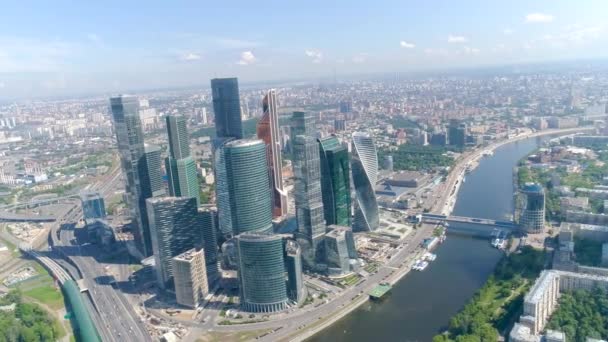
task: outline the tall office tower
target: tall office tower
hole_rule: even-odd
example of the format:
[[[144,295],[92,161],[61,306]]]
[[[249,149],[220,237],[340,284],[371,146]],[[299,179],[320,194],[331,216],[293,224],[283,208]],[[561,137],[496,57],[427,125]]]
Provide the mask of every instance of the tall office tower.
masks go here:
[[[216,133],[218,138],[229,138],[242,139],[243,135],[241,113],[239,93],[238,82],[237,78],[227,78],[217,79],[211,79],[212,96],[215,119]]]
[[[213,142],[214,173],[216,185],[216,199],[218,210],[219,228],[225,238],[233,233],[232,214],[230,210],[230,202],[228,190],[228,181],[226,171],[224,146],[229,141],[235,139],[241,139],[243,136],[238,81],[236,78],[225,78],[223,79],[212,79],[211,83],[214,113],[215,114],[216,138]]]
[[[287,214],[287,193],[283,186],[282,166],[281,145],[278,114],[277,109],[277,104],[276,91],[272,89],[267,92],[262,101],[263,111],[263,117],[258,121],[257,128],[257,137],[265,142],[267,149],[267,154],[271,184],[273,196],[273,217],[280,217]]]
[[[352,112],[352,101],[350,100],[344,100],[340,102],[339,107],[340,107],[339,109],[340,113],[348,113]]]
[[[81,203],[84,219],[87,225],[89,220],[102,219],[106,218],[106,211],[105,207],[104,200],[100,193],[96,192],[84,192],[80,194]]]
[[[378,206],[374,188],[376,186],[378,167],[377,151],[373,139],[370,134],[361,132],[353,132],[352,137],[352,173],[356,196],[355,207],[355,215],[353,223],[353,231],[373,231],[377,229],[379,224],[379,219]]]
[[[199,222],[196,201],[194,198],[179,197],[162,197],[160,198],[150,198],[146,200],[151,235],[151,239],[156,268],[157,278],[160,287],[165,288],[173,276],[172,265],[171,259],[176,256],[184,252],[193,248],[200,247],[202,234]]]
[[[272,210],[271,195],[266,154],[266,147],[263,141],[242,139],[228,142],[224,147],[227,185],[232,227],[234,235],[249,231],[272,231]]]
[[[248,232],[237,235],[236,240],[239,259],[238,275],[240,286],[240,302],[243,310],[254,312],[275,312],[285,309],[288,301],[285,274],[285,269],[283,243],[283,238],[278,235]]]
[[[152,249],[149,222],[147,212],[146,199],[157,197],[161,197],[166,195],[162,179],[161,164],[161,151],[159,146],[146,144],[143,155],[138,165],[139,172],[140,186],[141,191],[140,194],[139,204],[141,216],[141,220],[144,248],[144,255],[148,256],[152,255]]]
[[[538,184],[528,183],[522,188],[523,202],[523,207],[520,216],[520,224],[525,232],[532,233],[541,233],[544,231],[545,221],[545,195],[543,187]]]
[[[169,195],[177,197],[193,197],[197,200],[197,204],[200,204],[200,189],[195,162],[190,153],[189,141],[189,137],[187,129],[187,122],[185,116],[166,116],[166,123],[168,135],[169,149],[169,155],[165,161],[168,178],[169,190]]]
[[[290,136],[291,143],[293,144],[296,136],[301,135],[313,137],[317,136],[316,135],[316,122],[315,117],[310,114],[306,112],[295,111],[292,116],[291,123]]]
[[[204,250],[191,249],[172,258],[172,266],[176,298],[178,304],[192,308],[196,308],[202,302],[204,298],[209,292],[209,286],[206,272]]]
[[[209,287],[212,287],[221,275],[218,266],[218,245],[217,238],[218,220],[216,207],[206,206],[198,209],[198,218],[200,222],[202,233],[202,237],[206,266],[206,271]]]
[[[347,148],[341,144],[335,136],[331,136],[323,139],[319,139],[322,195],[325,221],[327,225],[335,224],[345,226],[351,226],[351,204],[350,181],[350,165],[349,156]]]
[[[296,238],[302,247],[304,266],[309,269],[314,269],[317,264],[323,258],[324,254],[319,246],[322,242],[322,237],[326,230],[321,189],[321,171],[318,142],[311,136],[306,134],[312,133],[311,124],[313,120],[309,114],[294,111],[292,122],[294,131],[302,134],[296,135],[293,144],[293,167],[295,179],[294,188],[294,195],[298,228],[296,234]]]
[[[289,299],[297,303],[301,303],[306,297],[305,288],[303,281],[302,270],[301,249],[298,243],[293,240],[287,239],[285,242],[285,261],[287,273],[287,294]]]
[[[454,119],[450,120],[450,125],[448,131],[448,136],[449,144],[455,146],[463,148],[466,143],[467,127],[466,123],[461,123],[459,120]]]
[[[138,166],[144,154],[144,141],[142,127],[139,112],[139,102],[137,98],[133,96],[122,95],[110,98],[110,103],[118,149],[120,155],[122,172],[125,177],[125,192],[126,202],[136,223],[136,228],[134,232],[134,237],[138,247],[142,250],[144,255],[149,255],[144,242],[144,228],[141,221],[143,208],[140,205],[141,190],[140,183],[140,172]]]
[[[354,240],[351,228],[338,226],[332,226],[327,234],[326,233],[325,239],[327,258],[328,273],[332,276],[339,276],[347,274],[351,271],[351,260],[353,263],[356,259],[356,251],[354,248]]]

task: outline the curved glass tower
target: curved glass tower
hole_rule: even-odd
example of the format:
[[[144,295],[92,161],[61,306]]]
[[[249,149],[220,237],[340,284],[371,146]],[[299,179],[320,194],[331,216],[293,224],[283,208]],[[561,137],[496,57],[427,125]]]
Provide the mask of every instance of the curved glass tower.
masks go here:
[[[545,217],[545,198],[544,189],[539,184],[529,183],[524,186],[522,190],[524,197],[524,206],[520,218],[520,225],[522,226],[523,230],[529,233],[540,233],[544,231]]]
[[[261,232],[272,230],[272,198],[269,180],[266,153],[266,146],[262,140],[234,140],[225,144],[224,151],[228,197],[230,208],[232,229],[234,235],[244,232],[254,231]]]
[[[284,259],[283,238],[279,235],[255,233],[242,233],[236,237],[239,259],[239,275],[241,306],[243,310],[254,312],[275,312],[285,309],[288,301]]]
[[[319,139],[320,159],[321,166],[322,194],[325,220],[327,225],[332,225],[351,226],[351,204],[350,181],[350,167],[348,151],[346,147],[341,145],[336,136],[331,136],[323,139]]]
[[[354,132],[352,136],[352,173],[356,196],[355,207],[355,216],[353,222],[353,231],[372,231],[378,228],[379,222],[378,206],[374,189],[377,181],[378,163],[376,148],[373,139],[370,134],[362,132]]]

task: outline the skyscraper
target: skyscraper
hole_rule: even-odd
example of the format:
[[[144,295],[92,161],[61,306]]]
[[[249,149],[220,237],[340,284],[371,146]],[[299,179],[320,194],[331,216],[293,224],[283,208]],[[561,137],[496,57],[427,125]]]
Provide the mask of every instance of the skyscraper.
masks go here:
[[[218,138],[232,138],[239,139],[243,138],[242,124],[239,91],[237,78],[217,78],[211,80],[212,95],[215,118],[216,133]]]
[[[160,148],[156,145],[149,145],[145,144],[144,153],[138,165],[141,192],[140,193],[139,204],[141,216],[141,223],[144,248],[144,255],[148,256],[152,255],[152,250],[149,223],[147,212],[146,199],[150,198],[159,197],[166,195],[162,179],[161,166],[161,153]]]
[[[104,200],[100,193],[96,192],[85,192],[80,195],[83,213],[84,218],[85,222],[90,220],[99,219],[104,219],[106,216],[106,211],[105,207]]]
[[[191,156],[189,144],[189,138],[186,119],[184,116],[166,116],[166,123],[168,135],[169,149],[169,155],[165,161],[168,178],[169,188],[169,195],[177,197],[193,197],[197,200],[197,204],[200,204],[200,189],[195,161]]]
[[[314,121],[308,113],[295,112],[292,119],[293,131],[300,134],[295,135],[293,146],[293,166],[295,179],[294,192],[297,222],[298,226],[296,236],[303,249],[303,261],[306,268],[313,269],[322,256],[321,250],[318,248],[326,229],[323,208],[321,189],[321,172],[318,142],[311,136],[306,134],[312,133],[314,128]]]
[[[373,139],[370,134],[361,132],[356,132],[352,134],[352,173],[356,196],[355,209],[355,215],[353,223],[353,231],[372,231],[377,229],[379,222],[378,205],[374,189],[377,181],[378,163],[376,148]]]
[[[201,239],[202,235],[201,226],[198,217],[196,201],[194,198],[176,197],[163,197],[159,198],[150,198],[146,200],[151,236],[152,247],[156,266],[158,283],[161,288],[165,288],[173,276],[171,259],[176,256],[186,251],[196,247],[201,247]]]
[[[306,296],[302,272],[301,248],[296,241],[289,239],[285,239],[285,260],[287,275],[287,293],[289,299],[297,303],[302,302]]]
[[[146,254],[143,238],[143,228],[141,220],[142,207],[140,205],[141,190],[140,185],[140,174],[138,166],[144,154],[144,141],[143,134],[139,112],[139,102],[137,98],[133,96],[123,95],[110,98],[110,105],[112,114],[113,122],[121,164],[122,171],[125,177],[125,194],[127,206],[130,210],[135,222],[134,238],[139,248]]]
[[[216,200],[218,209],[219,229],[225,237],[233,233],[228,187],[228,181],[226,171],[224,145],[231,140],[243,138],[241,112],[238,85],[238,80],[235,78],[225,78],[223,79],[212,79],[211,82],[213,105],[215,115],[216,137],[213,142],[214,173],[216,185]]]
[[[176,298],[177,303],[191,308],[195,308],[202,302],[204,298],[209,292],[209,286],[206,272],[204,250],[191,249],[172,258],[172,269],[174,277],[174,281]]]
[[[330,231],[326,234],[325,239],[327,258],[328,273],[333,276],[341,276],[351,272],[351,260],[356,259],[356,251],[354,248],[354,240],[351,227],[331,226]]]
[[[273,217],[281,217],[287,213],[287,193],[283,187],[281,144],[277,106],[276,90],[270,89],[264,97],[262,103],[264,116],[258,121],[257,128],[257,137],[265,142],[267,149],[267,154],[271,184],[273,195]]]
[[[331,136],[323,139],[319,139],[321,174],[322,195],[325,221],[327,225],[335,224],[343,226],[351,226],[351,204],[350,181],[350,162],[347,148],[341,144],[335,136]]]
[[[220,278],[220,274],[218,266],[218,254],[217,229],[218,222],[217,211],[214,207],[206,206],[203,208],[198,208],[198,215],[199,223],[201,226],[202,238],[205,257],[206,271],[209,286],[212,287],[215,282]]]
[[[248,232],[238,235],[236,239],[239,258],[238,277],[239,276],[241,305],[243,310],[254,312],[275,312],[285,309],[288,301],[285,273],[283,238],[278,235]]]
[[[234,235],[249,231],[272,231],[272,210],[271,195],[266,154],[266,146],[262,140],[235,140],[226,143],[224,148],[228,198],[230,208],[232,229]]]

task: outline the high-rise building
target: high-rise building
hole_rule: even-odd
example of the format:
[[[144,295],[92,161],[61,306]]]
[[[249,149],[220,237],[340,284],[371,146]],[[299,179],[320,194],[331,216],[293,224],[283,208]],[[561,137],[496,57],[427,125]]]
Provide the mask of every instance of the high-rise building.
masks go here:
[[[266,146],[262,140],[235,140],[226,143],[224,148],[228,198],[230,207],[232,230],[234,235],[249,231],[256,231],[260,232],[272,230],[272,210],[271,195],[266,154]]]
[[[254,312],[273,312],[280,311],[286,308],[288,300],[287,293],[287,283],[285,277],[285,269],[283,239],[280,235],[247,232],[240,234],[236,237],[239,263],[238,272],[240,287],[240,302],[243,310]]]
[[[321,174],[322,195],[325,221],[327,225],[335,224],[345,226],[351,226],[351,204],[350,181],[350,162],[347,148],[341,144],[335,136],[319,139]]]
[[[138,165],[139,172],[140,186],[141,191],[140,194],[139,204],[141,216],[140,223],[141,221],[144,247],[144,255],[148,256],[152,255],[152,250],[149,223],[147,212],[146,199],[150,198],[159,197],[166,195],[162,179],[161,164],[161,151],[159,146],[146,144],[143,155]]]
[[[150,255],[144,242],[144,227],[141,222],[142,216],[142,211],[145,210],[141,205],[141,190],[139,164],[144,154],[144,139],[141,121],[139,114],[139,102],[137,98],[133,96],[123,95],[110,98],[110,104],[120,160],[122,172],[125,177],[125,196],[127,206],[130,210],[135,223],[134,238],[138,246],[144,255]]]
[[[209,286],[212,287],[221,275],[218,266],[218,244],[217,240],[218,222],[217,209],[210,206],[206,206],[198,209],[198,216],[201,227],[204,252],[205,256],[206,272]]]
[[[197,200],[197,204],[200,204],[200,189],[195,162],[191,155],[189,144],[189,137],[187,129],[187,122],[185,116],[166,116],[166,123],[168,135],[169,149],[169,156],[165,159],[166,171],[168,176],[169,194],[175,197],[193,197]]]
[[[302,246],[304,266],[309,269],[313,269],[323,255],[315,242],[323,240],[318,237],[323,235],[326,229],[321,188],[321,171],[318,142],[309,135],[312,131],[310,123],[314,121],[308,113],[295,112],[292,119],[293,131],[302,133],[295,136],[293,144],[293,167],[295,179],[294,186],[294,195],[298,228],[296,234],[296,238]]]
[[[100,193],[96,192],[85,192],[80,195],[84,219],[87,224],[89,220],[102,219],[106,218],[106,211],[105,207],[104,200]]]
[[[377,201],[374,190],[377,180],[378,166],[377,151],[371,134],[360,132],[355,132],[352,136],[352,173],[356,196],[355,207],[355,214],[353,224],[353,231],[373,231],[377,229],[379,225],[379,217]]]
[[[283,186],[282,166],[281,145],[277,104],[276,91],[272,89],[267,92],[262,101],[263,111],[263,117],[258,121],[257,128],[257,137],[265,142],[267,149],[267,155],[269,172],[273,197],[273,217],[280,217],[287,214],[287,193]]]
[[[328,274],[332,276],[339,276],[347,274],[351,272],[351,262],[355,261],[357,257],[354,240],[351,228],[349,227],[336,226],[330,226],[325,238],[326,261],[328,269]]]
[[[522,190],[523,198],[523,206],[520,217],[520,224],[524,231],[531,233],[541,233],[544,231],[545,221],[545,195],[543,187],[538,184],[530,183],[524,186]]]
[[[219,228],[223,236],[227,236],[231,235],[233,231],[232,218],[228,188],[228,182],[225,161],[225,154],[224,147],[227,142],[234,139],[240,139],[243,137],[241,112],[238,82],[237,78],[224,78],[222,79],[212,79],[211,82],[213,105],[215,115],[216,137],[213,143],[214,173],[216,185],[216,199],[218,211]]]
[[[179,197],[161,197],[159,198],[150,198],[146,200],[151,236],[152,247],[155,260],[157,278],[160,287],[165,288],[173,276],[172,265],[171,259],[176,256],[189,250],[201,246],[201,241],[202,233],[198,215],[196,201],[194,198]]]
[[[448,136],[449,144],[454,146],[461,147],[461,148],[465,147],[466,141],[467,131],[467,127],[466,123],[462,123],[457,120],[451,120],[448,132]]]
[[[228,138],[243,139],[242,123],[240,101],[238,83],[237,78],[217,78],[211,80],[212,95],[215,118],[216,134],[218,138]]]
[[[297,303],[301,303],[306,297],[305,288],[303,280],[302,269],[301,249],[296,241],[289,239],[285,240],[285,260],[287,275],[287,293],[289,299]]]
[[[191,249],[172,258],[172,267],[175,290],[176,298],[176,302],[181,305],[191,308],[196,308],[203,300],[209,292],[209,286],[206,272],[204,250]]]
[[[316,137],[316,120],[313,115],[309,113],[300,111],[295,111],[292,116],[290,130],[291,135],[290,139],[293,144],[296,136],[301,135],[313,137]]]

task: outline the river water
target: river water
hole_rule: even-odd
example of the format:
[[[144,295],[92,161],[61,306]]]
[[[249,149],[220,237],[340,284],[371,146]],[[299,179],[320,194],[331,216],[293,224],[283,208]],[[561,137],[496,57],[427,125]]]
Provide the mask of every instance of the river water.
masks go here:
[[[456,235],[449,235],[447,240],[434,252],[439,256],[422,272],[411,272],[398,282],[387,297],[380,302],[368,302],[330,327],[308,340],[314,342],[355,341],[431,341],[432,337],[446,328],[450,318],[459,311],[472,296],[484,283],[501,257],[501,252],[491,247],[488,240]],[[482,158],[479,167],[466,176],[466,182],[460,187],[453,215],[495,219],[504,219],[510,216],[513,211],[513,182],[512,171],[520,159],[540,145],[541,138],[532,138],[505,145],[496,150],[494,156]]]

